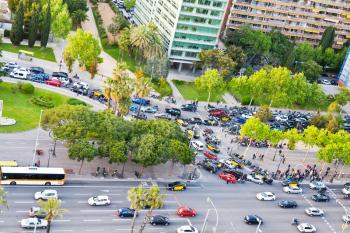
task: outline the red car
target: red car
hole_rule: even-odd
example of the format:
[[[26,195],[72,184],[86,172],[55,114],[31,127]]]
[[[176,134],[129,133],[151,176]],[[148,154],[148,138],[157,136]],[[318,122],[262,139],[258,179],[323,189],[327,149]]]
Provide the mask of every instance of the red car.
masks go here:
[[[208,151],[205,151],[204,154],[207,158],[214,160],[217,160],[218,159],[217,155],[213,154]]]
[[[179,209],[178,207],[177,213],[179,216],[184,217],[192,217],[196,216],[196,211],[194,209],[187,207],[180,207]]]
[[[208,113],[212,116],[221,118],[222,117],[228,115],[228,114],[225,110],[221,109],[214,109],[212,110]]]
[[[229,182],[232,183],[236,182],[236,179],[234,175],[228,173],[222,172],[219,174],[219,178],[221,179]]]
[[[53,80],[47,80],[45,83],[48,85],[57,86],[55,87],[60,87],[61,86],[61,82],[60,81],[56,79],[51,79]]]

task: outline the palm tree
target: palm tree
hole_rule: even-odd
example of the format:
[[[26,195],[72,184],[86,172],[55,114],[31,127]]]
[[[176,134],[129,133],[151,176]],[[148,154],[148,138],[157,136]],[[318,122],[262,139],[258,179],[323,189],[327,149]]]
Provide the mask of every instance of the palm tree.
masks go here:
[[[148,29],[148,25],[141,25],[137,27],[133,27],[131,30],[130,37],[130,42],[131,46],[135,48],[137,53],[142,53],[142,54],[151,47],[151,39],[149,36]]]
[[[107,81],[106,79],[105,84],[103,88],[103,93],[106,98],[107,98],[108,102],[107,101],[108,107],[109,110],[111,106],[111,92],[112,80],[111,78],[107,78]]]
[[[8,208],[8,205],[6,197],[7,193],[3,187],[0,187],[0,206],[4,206]]]
[[[135,96],[138,97],[145,97],[149,95],[151,88],[149,84],[149,79],[146,78],[142,69],[140,69],[136,72],[135,73],[135,86],[134,84],[135,92]],[[138,117],[141,109],[141,105],[139,105],[137,115]]]
[[[145,200],[144,200],[147,206],[150,206],[150,208],[146,215],[140,228],[139,233],[142,233],[144,230],[149,220],[152,215],[153,209],[157,208],[157,209],[162,207],[164,205],[165,195],[160,193],[160,188],[157,186],[155,185],[146,191],[145,198]]]
[[[56,218],[57,217],[62,217],[63,215],[67,210],[62,208],[61,207],[61,201],[58,199],[54,198],[50,198],[46,201],[39,200],[38,203],[38,205],[43,209],[46,214],[46,218],[45,218],[48,222],[47,231],[45,232],[50,233],[51,224],[52,220]]]
[[[73,12],[72,11],[71,17],[73,21],[74,27],[76,27],[76,28],[80,26],[82,25],[80,24],[88,19],[88,17],[85,11],[80,9]]]
[[[136,217],[138,212],[145,206],[145,202],[144,201],[145,197],[144,190],[142,184],[140,184],[139,187],[134,187],[129,189],[127,197],[131,204],[129,206],[135,210],[134,215],[132,220],[131,225],[130,233],[133,233],[134,230]]]

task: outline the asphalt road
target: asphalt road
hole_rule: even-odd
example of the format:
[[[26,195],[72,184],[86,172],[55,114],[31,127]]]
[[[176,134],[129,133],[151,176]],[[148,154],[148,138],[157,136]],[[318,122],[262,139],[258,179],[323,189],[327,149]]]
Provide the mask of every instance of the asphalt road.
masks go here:
[[[240,184],[227,184],[208,172],[208,180],[200,184],[191,184],[185,192],[176,192],[166,191],[164,183],[158,183],[166,197],[165,205],[162,209],[154,210],[154,214],[160,214],[168,216],[171,222],[170,226],[161,227],[147,226],[145,232],[155,232],[159,233],[166,232],[175,232],[178,227],[182,225],[191,224],[200,230],[209,208],[208,225],[205,232],[211,232],[216,223],[216,215],[212,205],[206,200],[209,196],[218,212],[219,222],[217,232],[228,233],[254,233],[257,227],[244,224],[243,217],[247,214],[256,214],[263,218],[264,223],[261,227],[261,232],[270,233],[290,233],[297,232],[296,227],[289,224],[294,216],[304,222],[312,223],[318,229],[317,233],[328,233],[341,232],[342,223],[341,217],[346,210],[333,199],[328,203],[316,203],[311,200],[311,195],[315,192],[305,187],[302,195],[282,193],[282,188],[279,184],[267,185],[258,185],[250,183]],[[118,208],[130,206],[126,198],[128,188],[138,185],[137,182],[124,181],[116,182],[94,182],[90,183],[74,181],[62,187],[51,187],[58,191],[62,204],[68,211],[63,217],[55,220],[52,225],[52,232],[128,232],[130,225],[131,219],[120,218],[115,215]],[[44,189],[44,187],[17,187],[7,186],[9,209],[5,209],[0,216],[0,233],[33,232],[20,229],[18,221],[26,217],[29,209],[37,204],[33,198],[34,192]],[[112,204],[106,207],[92,207],[87,204],[87,199],[92,195],[104,194],[110,197]],[[196,209],[198,216],[191,218],[183,218],[176,215],[176,208],[184,205]],[[255,198],[256,192],[271,191],[277,194],[277,200],[272,202],[265,202],[259,201]],[[311,206],[322,208],[325,212],[325,217],[309,217],[304,213],[304,209]],[[278,200],[289,199],[296,200],[299,206],[295,209],[282,209],[277,206]],[[137,233],[146,211],[142,211],[137,218],[136,229]],[[345,208],[349,208],[350,201],[340,200]],[[145,187],[156,183],[149,181],[144,183]],[[340,193],[340,187],[333,187],[335,193]],[[42,229],[37,232],[44,232]]]

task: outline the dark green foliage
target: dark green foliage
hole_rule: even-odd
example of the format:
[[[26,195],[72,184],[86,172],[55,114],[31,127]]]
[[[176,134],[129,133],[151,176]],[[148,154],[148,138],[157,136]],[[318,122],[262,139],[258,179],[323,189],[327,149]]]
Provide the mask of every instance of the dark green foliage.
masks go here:
[[[48,10],[47,8],[46,15],[45,14],[44,19],[41,34],[41,47],[46,47],[48,42],[50,32],[51,24],[51,11],[50,0],[48,4]]]
[[[87,104],[85,102],[75,98],[70,98],[67,100],[67,104],[72,105],[80,105],[87,106]]]
[[[25,94],[33,94],[35,90],[34,86],[30,83],[25,83],[21,85],[20,91]]]
[[[335,28],[331,26],[329,27],[327,27],[323,33],[321,40],[319,44],[323,49],[324,51],[327,48],[331,48],[334,42],[335,34]]]
[[[24,29],[23,31],[24,23],[24,7],[23,2],[20,2],[19,6],[15,15],[10,34],[10,39],[12,44],[17,45],[19,45],[23,39]]]
[[[37,97],[32,97],[34,98],[30,99],[30,102],[38,106],[46,108],[53,108],[54,106],[53,102],[48,98],[44,96],[41,96]]]
[[[39,18],[39,13],[35,11],[31,18],[29,23],[28,40],[28,45],[29,47],[33,47],[35,43],[38,34]]]

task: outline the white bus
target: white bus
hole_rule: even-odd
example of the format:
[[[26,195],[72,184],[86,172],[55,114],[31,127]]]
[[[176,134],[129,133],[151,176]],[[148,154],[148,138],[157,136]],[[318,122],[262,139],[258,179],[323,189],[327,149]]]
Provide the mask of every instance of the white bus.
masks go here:
[[[64,185],[65,181],[65,172],[63,168],[51,168],[29,167],[0,167],[0,184],[15,185],[48,185],[46,186],[53,185]]]

